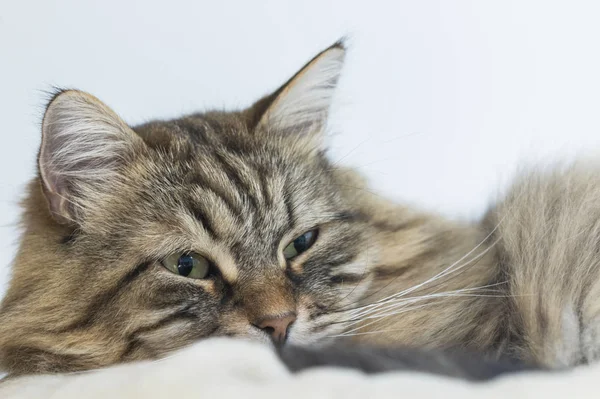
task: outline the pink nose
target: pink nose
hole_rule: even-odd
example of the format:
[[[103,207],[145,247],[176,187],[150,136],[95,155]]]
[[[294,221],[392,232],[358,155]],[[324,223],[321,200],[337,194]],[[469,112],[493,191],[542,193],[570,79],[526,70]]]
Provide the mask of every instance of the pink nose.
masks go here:
[[[261,329],[270,335],[276,344],[283,344],[287,337],[287,333],[290,326],[296,319],[296,315],[293,313],[289,313],[281,316],[269,316],[264,318],[260,320],[260,322],[256,323],[255,326]]]

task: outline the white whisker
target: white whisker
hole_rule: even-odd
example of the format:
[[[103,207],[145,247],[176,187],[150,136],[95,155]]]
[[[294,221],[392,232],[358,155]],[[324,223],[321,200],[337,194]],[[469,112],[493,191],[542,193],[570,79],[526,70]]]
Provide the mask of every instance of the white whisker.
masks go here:
[[[482,257],[492,248],[496,245],[499,239],[493,243],[483,251],[462,265],[456,266],[459,262],[463,260],[482,244],[493,233],[490,233],[484,240],[464,256],[442,271],[429,279],[412,287],[377,301],[374,303],[367,305],[362,309],[357,312],[356,316],[358,316],[364,312],[366,312],[377,309],[384,305],[390,301],[400,297],[402,297],[424,286],[459,270],[478,260]]]
[[[380,320],[376,320],[366,324],[366,325],[361,326],[334,336],[330,336],[327,338],[344,337],[351,336],[357,334],[351,334],[352,332],[360,330],[360,329],[368,326],[375,323]],[[427,303],[420,305],[416,306],[397,312],[397,314],[399,314],[413,310],[419,309],[430,305],[434,303]]]
[[[388,313],[398,308],[402,308],[414,303],[431,299],[435,299],[453,297],[506,297],[506,295],[501,294],[497,295],[493,295],[494,293],[498,293],[498,291],[488,290],[493,292],[486,294],[478,294],[470,293],[475,291],[478,292],[487,288],[506,283],[507,282],[502,282],[479,287],[475,287],[445,292],[431,294],[415,297],[400,299],[393,303],[389,304],[385,307],[360,316],[353,316],[348,322],[349,324],[347,328],[369,319],[379,319],[398,314],[398,312]],[[366,325],[359,327],[358,329],[366,327]],[[367,325],[373,324],[372,322]]]

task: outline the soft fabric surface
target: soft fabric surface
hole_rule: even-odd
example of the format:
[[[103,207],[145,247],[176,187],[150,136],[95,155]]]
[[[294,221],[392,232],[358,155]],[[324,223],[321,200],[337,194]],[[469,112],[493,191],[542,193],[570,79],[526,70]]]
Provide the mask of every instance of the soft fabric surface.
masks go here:
[[[484,398],[597,398],[600,390],[600,365],[582,367],[568,372],[542,373],[523,373],[499,378],[487,383],[470,383],[465,381],[414,373],[393,373],[371,376],[344,369],[317,369],[294,375],[290,374],[269,349],[258,344],[224,339],[211,339],[199,343],[160,361],[125,365],[97,371],[66,375],[25,377],[0,383],[0,398],[6,399],[43,398],[146,398],[249,398],[338,398],[342,399],[362,398],[440,398],[459,397],[463,399]]]

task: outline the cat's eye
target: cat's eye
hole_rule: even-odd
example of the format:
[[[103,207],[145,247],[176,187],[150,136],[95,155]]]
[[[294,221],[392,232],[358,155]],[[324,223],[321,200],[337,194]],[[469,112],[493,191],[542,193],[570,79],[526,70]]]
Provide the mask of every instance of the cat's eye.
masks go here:
[[[312,246],[316,240],[319,231],[315,229],[307,232],[303,234],[295,239],[284,248],[283,253],[285,259],[289,260],[295,257],[304,252]]]
[[[180,253],[169,256],[162,261],[163,266],[170,271],[176,274],[194,279],[204,279],[209,275],[211,268],[211,264],[209,260],[198,254],[192,252],[190,253]]]

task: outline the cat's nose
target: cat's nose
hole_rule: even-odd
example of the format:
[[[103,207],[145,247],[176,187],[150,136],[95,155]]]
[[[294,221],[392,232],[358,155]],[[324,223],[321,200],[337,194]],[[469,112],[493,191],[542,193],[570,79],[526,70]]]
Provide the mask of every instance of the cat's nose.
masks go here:
[[[284,343],[287,337],[287,333],[290,326],[296,319],[295,313],[289,313],[279,316],[269,316],[262,319],[254,325],[267,333],[271,336],[275,344],[279,345]]]

